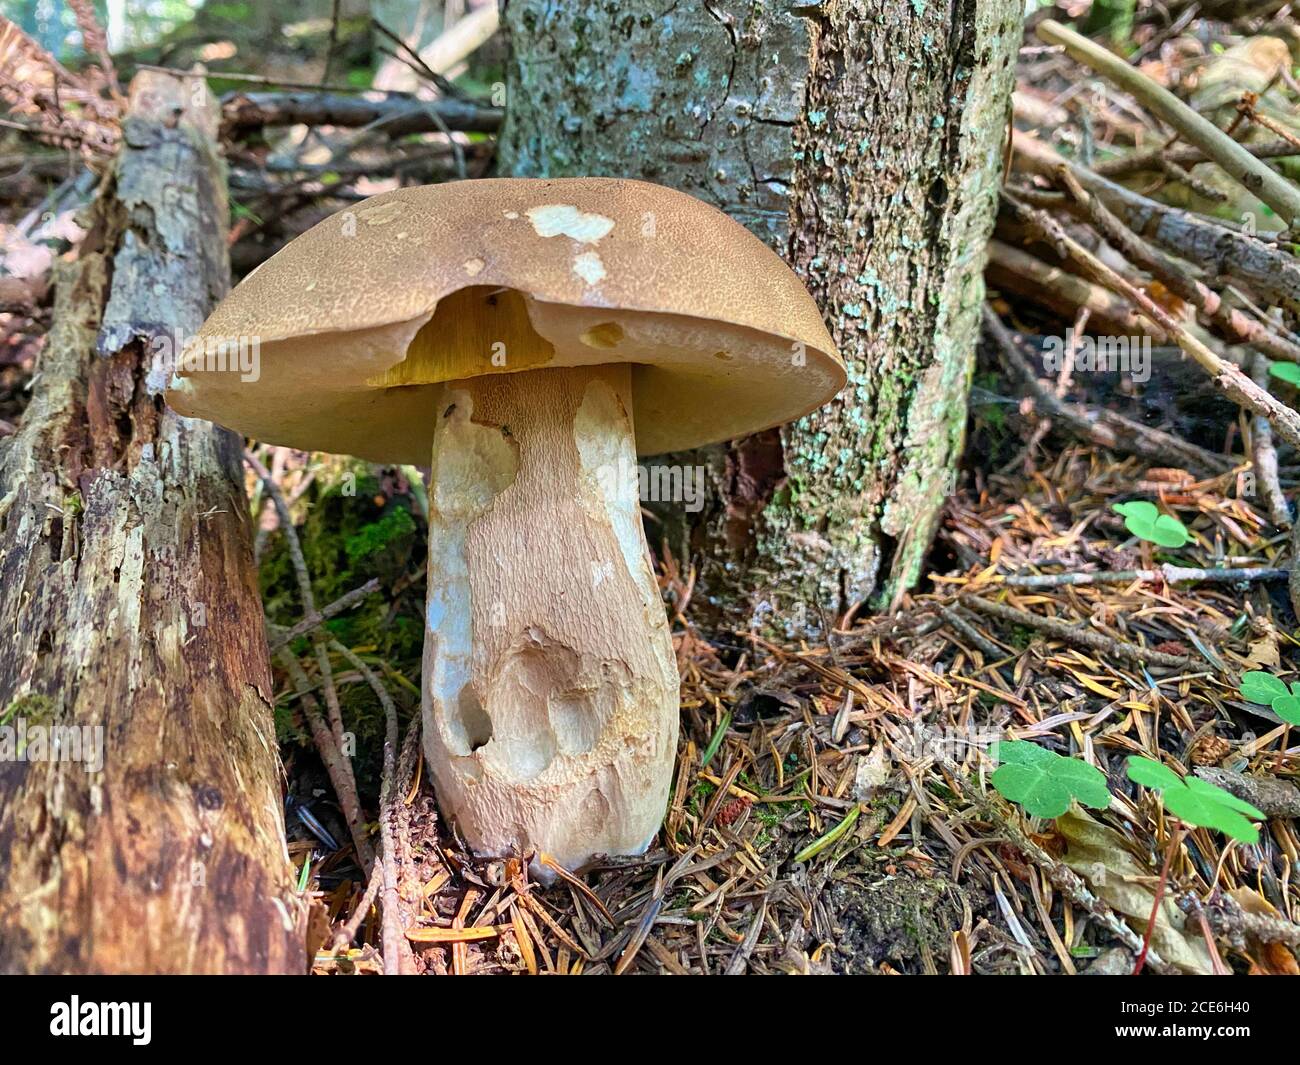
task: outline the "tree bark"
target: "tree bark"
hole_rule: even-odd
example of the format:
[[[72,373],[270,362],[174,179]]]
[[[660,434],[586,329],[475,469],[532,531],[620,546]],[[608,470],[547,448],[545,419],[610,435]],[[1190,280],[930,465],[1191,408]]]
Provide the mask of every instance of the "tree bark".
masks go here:
[[[214,143],[218,115],[202,79],[143,72],[132,83],[121,151],[90,213],[89,232],[74,263],[59,263],[54,321],[20,430],[0,445],[0,726],[0,972],[302,972],[305,966],[301,917],[284,838],[270,675],[237,439],[225,430],[180,418],[163,405],[152,357],[163,343],[194,331],[229,284],[224,168]],[[60,730],[59,755],[38,740]]]
[[[966,400],[978,332],[985,247],[994,215],[1022,7],[1014,0],[958,0],[948,3],[836,0],[800,7],[763,0],[751,3],[610,4],[505,0],[504,19],[512,44],[500,154],[503,173],[542,176],[601,174],[641,178],[681,188],[731,214],[783,254],[816,297],[849,368],[849,384],[837,400],[798,423],[709,451],[705,459],[713,492],[703,512],[664,515],[676,529],[669,546],[697,557],[700,569],[694,604],[714,611],[721,623],[807,633],[820,627],[817,606],[838,615],[871,599],[888,605],[916,581],[945,500],[951,493],[964,436]]]

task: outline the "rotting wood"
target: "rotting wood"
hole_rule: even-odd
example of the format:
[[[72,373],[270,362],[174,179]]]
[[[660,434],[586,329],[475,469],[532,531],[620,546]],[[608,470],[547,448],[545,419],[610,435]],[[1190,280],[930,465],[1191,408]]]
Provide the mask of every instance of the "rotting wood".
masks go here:
[[[59,263],[54,321],[22,426],[0,448],[0,618],[7,649],[0,661],[0,714],[10,726],[77,729],[64,735],[90,741],[82,762],[39,759],[34,746],[0,760],[0,972],[293,972],[305,969],[302,922],[284,837],[270,674],[237,441],[225,430],[179,418],[163,406],[150,365],[161,344],[194,330],[228,285],[225,176],[215,145],[218,114],[202,80],[142,71],[132,83],[120,155],[89,213],[89,233],[75,261]]]

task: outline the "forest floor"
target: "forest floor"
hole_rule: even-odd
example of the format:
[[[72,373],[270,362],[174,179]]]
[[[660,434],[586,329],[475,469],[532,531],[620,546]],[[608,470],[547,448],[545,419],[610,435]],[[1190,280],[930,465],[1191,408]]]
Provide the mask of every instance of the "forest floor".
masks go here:
[[[1273,567],[1283,561],[1287,541],[1237,495],[1234,474],[1203,481],[1068,445],[1039,468],[992,475],[986,487],[961,493],[949,510],[937,550],[959,561],[888,617],[868,618],[817,645],[778,645],[748,634],[701,633],[679,614],[675,638],[683,676],[683,729],[675,787],[659,850],[590,870],[584,881],[537,892],[521,866],[474,861],[440,827],[427,783],[414,790],[414,863],[428,927],[494,926],[513,913],[516,936],[422,949],[423,964],[465,972],[510,970],[692,972],[1021,972],[1132,971],[1172,826],[1122,773],[1126,755],[1164,756],[1274,813],[1256,846],[1228,846],[1220,834],[1198,829],[1188,835],[1171,869],[1147,964],[1164,970],[1296,972],[1288,947],[1246,936],[1239,913],[1295,913],[1300,790],[1281,781],[1300,767],[1277,715],[1245,701],[1220,678],[1228,671],[1274,669],[1293,652],[1295,621],[1281,581],[1182,585],[1133,575],[1070,585],[1059,578],[1156,568],[1166,560],[1127,534],[1110,504],[1152,492],[1183,516],[1195,539],[1175,560],[1182,568]],[[1109,810],[1036,821],[1006,802],[987,783],[989,747],[997,739],[1028,739],[1063,754],[1080,753],[1105,773],[1114,798]],[[1205,950],[1204,922],[1220,931],[1216,953]],[[678,578],[663,577],[669,598],[685,595]],[[1009,583],[1033,575],[1049,578],[1038,587]],[[1256,781],[1278,782],[1266,795]]]
[[[416,947],[417,965],[434,971],[1067,972],[1132,971],[1159,890],[1162,901],[1144,964],[1155,971],[1297,971],[1292,950],[1244,916],[1293,917],[1300,903],[1296,879],[1299,762],[1292,735],[1272,709],[1246,701],[1228,679],[1253,669],[1290,676],[1297,622],[1286,590],[1291,540],[1250,496],[1246,461],[1206,478],[1105,451],[1049,428],[997,373],[999,348],[991,342],[982,351],[962,486],[948,507],[923,587],[890,616],[865,616],[816,643],[777,643],[750,633],[703,632],[691,622],[691,579],[664,555],[660,574],[683,678],[682,736],[671,806],[656,850],[587,870],[581,880],[540,890],[521,863],[472,859],[439,819],[427,780],[408,781],[402,818],[405,889],[415,923],[437,939]],[[988,782],[998,739],[1025,739],[1099,767],[1113,796],[1109,809],[1038,820],[1004,800]],[[1204,828],[1190,831],[1160,882],[1174,823],[1123,772],[1128,755],[1154,757],[1226,788],[1271,815],[1256,845],[1240,845]],[[1076,386],[1074,396],[1196,440],[1219,435],[1226,455],[1236,435],[1233,408],[1156,348],[1158,386],[1097,396],[1103,377]],[[413,529],[372,621],[345,635],[372,661],[374,633],[410,629],[412,645],[388,642],[404,721],[417,710],[420,535]],[[1192,539],[1174,552],[1133,537],[1112,505],[1146,497],[1181,519]],[[361,886],[343,851],[312,868],[331,918],[347,917]],[[331,492],[303,527],[308,555],[329,556],[315,530],[339,526]],[[360,487],[390,509],[411,487],[390,477]],[[1045,319],[1022,321],[997,297],[1026,352]],[[319,960],[321,971],[367,964],[365,949]],[[355,672],[335,675],[350,716],[349,689],[368,695]],[[456,929],[494,929],[509,922],[514,934],[474,940]],[[320,846],[298,825],[295,861]],[[274,578],[265,589],[273,616],[279,602]],[[310,758],[298,791],[313,788]],[[291,773],[302,759],[288,748]]]
[[[1133,94],[1034,37],[1022,49],[1006,187],[994,237],[986,328],[973,390],[967,454],[931,556],[930,572],[893,614],[826,619],[819,642],[777,642],[752,633],[711,631],[695,625],[690,562],[659,553],[683,683],[682,735],[670,808],[654,851],[539,890],[522,862],[479,863],[438,820],[427,780],[412,782],[401,815],[404,897],[412,906],[414,966],[431,972],[1296,972],[1300,944],[1300,753],[1286,722],[1239,692],[1240,675],[1294,676],[1297,620],[1286,583],[1293,557],[1288,492],[1298,483],[1294,434],[1267,431],[1294,395],[1284,364],[1300,361],[1289,310],[1263,310],[1278,301],[1269,280],[1292,270],[1276,212],[1217,170],[1202,164],[1207,148],[1172,135],[1150,110],[1149,88]],[[1142,6],[1129,62],[1264,158],[1295,154],[1300,124],[1290,50],[1300,35],[1287,12],[1234,22],[1177,17]],[[333,583],[336,597],[377,571],[385,590],[382,613],[345,631],[388,662],[413,713],[420,658],[418,505],[410,528],[398,519],[384,566]],[[990,785],[997,740],[1024,740],[1095,766],[1106,777],[1109,808],[1039,819]],[[1144,756],[1219,786],[1267,815],[1255,844],[1183,824],[1125,774],[1129,756]],[[1146,500],[1187,531],[1175,550],[1133,535],[1114,505]],[[347,528],[348,545],[418,490],[398,474],[369,479],[376,510]],[[361,886],[326,862],[316,872],[330,918],[348,916]],[[1046,357],[1117,336],[1127,362],[1073,366]],[[292,624],[291,588],[270,553],[262,571],[270,616]],[[1242,366],[1264,394],[1233,403],[1205,366]],[[316,532],[334,531],[355,509],[340,510],[329,497],[305,521],[308,555]],[[1196,258],[1204,234],[1243,244],[1228,265]],[[1068,175],[1034,160],[1033,143],[1050,145],[1076,168]],[[1155,216],[1186,243],[1158,247],[1147,236]],[[320,969],[375,963],[355,950],[346,959],[320,957]],[[322,562],[357,557],[317,536]],[[1095,179],[1121,180],[1137,197],[1125,199]]]

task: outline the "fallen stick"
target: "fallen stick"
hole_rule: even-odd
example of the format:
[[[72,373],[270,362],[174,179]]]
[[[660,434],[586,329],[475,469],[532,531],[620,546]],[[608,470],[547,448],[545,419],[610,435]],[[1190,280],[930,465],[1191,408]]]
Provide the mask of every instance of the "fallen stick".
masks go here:
[[[1160,568],[1114,571],[1078,572],[1038,575],[1007,576],[997,583],[1020,589],[1036,589],[1069,586],[1084,586],[1104,583],[1163,582],[1167,584],[1202,582],[1229,583],[1282,580],[1287,579],[1290,571],[1285,569],[1256,567],[1205,569],[1164,564]]]
[[[1179,166],[1192,166],[1213,160],[1201,149],[1193,145],[1170,146],[1166,145],[1098,163],[1093,168],[1097,174],[1107,177],[1121,177],[1149,170],[1160,170],[1160,160],[1165,160]],[[1265,143],[1241,145],[1255,158],[1262,159],[1289,157],[1300,155],[1300,148],[1288,140],[1281,139]]]
[[[288,648],[281,648],[276,657],[289,676],[296,690],[314,742],[327,774],[353,841],[359,864],[364,868],[373,868],[374,854],[365,827],[365,821],[350,761],[337,741],[330,725],[322,715],[317,701],[312,693],[311,682],[298,660]]]
[[[1054,180],[1059,167],[1064,163],[1083,188],[1101,198],[1109,209],[1120,216],[1131,230],[1214,276],[1229,276],[1250,286],[1264,301],[1300,311],[1300,263],[1294,257],[1241,232],[1188,211],[1161,204],[1063,158],[1048,145],[1018,131],[1013,131],[1013,167]]]
[[[955,629],[988,657],[995,660],[1007,657],[1007,652],[982,634],[953,608],[939,603],[938,610],[951,627]]]
[[[1004,364],[1011,373],[1020,380],[1032,395],[1039,413],[1060,422],[1081,437],[1105,448],[1130,453],[1157,464],[1196,468],[1217,474],[1228,472],[1235,464],[1228,457],[1211,452],[1174,436],[1130,420],[1110,411],[1093,412],[1062,400],[1041,380],[1019,350],[1013,337],[987,303],[983,310],[985,328],[998,346]]]
[[[1228,791],[1236,797],[1252,804],[1268,817],[1300,818],[1300,788],[1276,778],[1252,776],[1216,767],[1198,767],[1194,771],[1197,776]]]
[[[1281,943],[1293,947],[1300,947],[1300,925],[1279,917],[1268,914],[1247,912],[1230,895],[1220,892],[1202,907],[1212,929],[1217,935],[1234,937],[1243,935],[1262,943]],[[1193,893],[1184,897],[1186,904],[1184,908],[1191,909],[1201,905],[1199,897]]]
[[[497,4],[490,3],[470,12],[456,22],[438,37],[419,51],[419,58],[429,69],[438,74],[450,76],[453,70],[493,36],[499,28],[499,10]]]
[[[1068,643],[1111,654],[1132,663],[1140,665],[1147,663],[1173,669],[1185,670],[1197,668],[1198,662],[1187,656],[1176,656],[1122,641],[1095,631],[1078,623],[1043,617],[999,603],[984,599],[974,594],[967,594],[960,599],[963,605],[994,617],[1040,631]]]
[[[1156,329],[1126,301],[1108,290],[1056,265],[1050,264],[1030,253],[997,239],[989,241],[986,275],[991,287],[1025,298],[1070,320],[1082,309],[1087,309],[1095,332],[1119,336],[1146,335],[1162,342],[1166,339],[1163,330]]]
[[[1097,197],[1085,190],[1068,166],[1058,168],[1059,178],[1067,192],[1102,236],[1136,266],[1151,274],[1177,296],[1197,309],[1218,327],[1219,333],[1231,342],[1251,345],[1273,358],[1300,363],[1300,346],[1270,331],[1264,323],[1227,304],[1216,292],[1192,277],[1181,265],[1149,246]],[[1267,382],[1255,381],[1263,387]]]
[[[1187,140],[1202,150],[1245,188],[1269,206],[1290,225],[1300,219],[1300,189],[1270,169],[1220,129],[1124,60],[1054,20],[1048,19],[1037,24],[1037,35],[1048,43],[1063,46],[1071,56],[1132,95],[1151,112],[1174,128]]]
[[[251,451],[245,450],[244,459],[261,481],[272,502],[278,517],[280,530],[285,537],[292,569],[295,575],[305,616],[310,617],[317,614],[311,580],[301,545],[296,533],[288,504],[273,476]],[[342,750],[344,744],[344,729],[339,699],[333,679],[328,650],[324,635],[312,626],[309,631],[315,649],[329,721],[336,745]],[[350,776],[351,768],[350,761],[346,767]]]
[[[382,930],[384,969],[386,975],[412,975],[415,971],[414,962],[403,936],[398,901],[398,859],[394,839],[395,803],[401,798],[397,793],[397,750],[399,742],[399,725],[396,707],[385,686],[358,655],[338,640],[331,640],[331,647],[361,673],[384,710],[386,723],[381,784],[379,821],[381,848],[376,860],[380,868],[372,870],[371,876],[377,876],[383,881]]]
[[[351,831],[359,860],[364,867],[373,861],[373,852],[363,826],[362,813],[351,761],[344,756],[345,738],[340,702],[333,676],[326,639],[317,626],[309,626],[308,630],[314,646],[327,712],[326,736],[321,734],[308,679],[297,660],[286,647],[281,647],[276,656],[289,673],[300,696],[313,733],[313,737],[339,799],[340,806]],[[250,451],[245,450],[244,459],[261,482],[277,513],[280,531],[284,535],[305,616],[310,618],[318,615],[308,569],[287,501],[270,471]]]
[[[1272,427],[1267,418],[1255,414],[1251,422],[1251,460],[1258,482],[1257,488],[1262,495],[1272,523],[1279,528],[1287,528],[1291,523],[1290,511],[1279,481],[1278,457],[1273,439]],[[1256,354],[1251,364],[1251,377],[1261,389],[1267,389],[1269,378],[1269,361],[1264,355]]]
[[[274,654],[297,638],[314,631],[331,618],[351,608],[379,588],[378,578],[372,578],[364,584],[342,596],[333,602],[303,618],[290,628],[284,630],[271,641],[269,651]]]
[[[1181,349],[1206,371],[1217,388],[1239,405],[1258,415],[1267,417],[1280,435],[1295,447],[1300,448],[1300,413],[1278,400],[1259,386],[1238,367],[1217,355],[1181,323],[1154,301],[1143,291],[1100,260],[1097,256],[1067,234],[1057,222],[1042,211],[1018,203],[1012,194],[1004,189],[1002,196],[1012,206],[1020,220],[1037,228],[1045,240],[1071,259],[1103,285],[1129,298],[1140,311],[1174,338]]]
[[[224,137],[236,138],[260,128],[290,125],[326,125],[351,128],[377,127],[393,138],[415,133],[452,131],[471,132],[495,132],[503,120],[503,110],[445,98],[427,102],[405,94],[352,96],[327,93],[298,92],[292,93],[255,92],[234,94],[222,99],[222,133]]]

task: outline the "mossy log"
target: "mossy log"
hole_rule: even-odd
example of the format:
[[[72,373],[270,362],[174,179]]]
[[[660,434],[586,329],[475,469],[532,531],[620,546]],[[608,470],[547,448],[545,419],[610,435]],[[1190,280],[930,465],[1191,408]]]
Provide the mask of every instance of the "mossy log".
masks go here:
[[[89,212],[89,232],[75,259],[58,266],[54,320],[18,433],[0,444],[0,734],[0,972],[304,972],[304,924],[285,845],[270,673],[240,461],[240,440],[211,425],[182,419],[163,406],[154,358],[165,344],[194,331],[228,286],[225,173],[215,146],[217,112],[201,77],[178,78],[158,72],[138,74],[131,87],[121,151]]]

